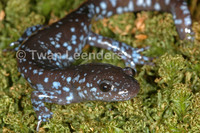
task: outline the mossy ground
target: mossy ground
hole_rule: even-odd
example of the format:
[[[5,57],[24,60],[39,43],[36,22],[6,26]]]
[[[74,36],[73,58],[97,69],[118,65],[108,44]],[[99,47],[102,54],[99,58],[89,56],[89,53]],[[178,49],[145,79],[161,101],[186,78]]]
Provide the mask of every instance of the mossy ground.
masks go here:
[[[200,20],[198,19],[200,15],[200,4],[195,0],[190,2],[190,8],[194,19],[193,24],[193,28],[196,34],[196,39],[194,43],[179,40],[171,15],[167,13],[147,12],[143,12],[135,14],[131,13],[116,16],[93,23],[93,30],[97,33],[107,36],[126,43],[134,47],[143,47],[150,46],[150,49],[143,53],[148,56],[155,57],[154,62],[155,66],[143,65],[145,66],[138,66],[138,72],[135,78],[140,82],[141,89],[137,97],[129,101],[108,103],[104,102],[88,102],[63,106],[52,104],[46,104],[54,114],[49,123],[44,123],[41,125],[40,132],[68,132],[72,131],[77,132],[117,132],[121,133],[126,132],[191,132],[200,132]],[[2,49],[8,47],[9,43],[17,40],[27,27],[37,24],[52,23],[80,5],[84,0],[48,0],[44,1],[38,0],[0,0],[0,45],[1,49],[0,54],[0,132],[18,132],[22,133],[35,132],[37,122],[36,115],[31,104],[30,95],[33,90],[28,84],[25,79],[21,77],[18,71],[14,52],[3,52]],[[122,67],[124,67],[124,62],[115,58],[111,60],[104,59],[100,60],[78,60],[75,64],[94,62],[108,63]],[[102,52],[104,56],[109,51],[93,47],[86,46],[83,52],[92,52],[96,54]]]

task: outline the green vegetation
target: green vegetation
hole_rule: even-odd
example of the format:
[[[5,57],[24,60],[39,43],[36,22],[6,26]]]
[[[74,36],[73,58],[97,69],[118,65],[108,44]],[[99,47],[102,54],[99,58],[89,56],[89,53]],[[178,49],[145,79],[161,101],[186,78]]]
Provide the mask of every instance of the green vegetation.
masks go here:
[[[105,102],[88,102],[63,106],[55,104],[46,104],[54,114],[49,123],[44,123],[41,125],[40,132],[68,132],[72,131],[79,132],[115,132],[119,133],[128,132],[173,132],[180,133],[192,132],[200,132],[200,22],[196,18],[193,24],[193,28],[196,34],[196,39],[194,43],[179,40],[171,14],[166,13],[148,12],[142,12],[137,14],[129,13],[119,15],[93,23],[93,31],[103,35],[126,43],[134,47],[145,47],[150,46],[149,50],[144,52],[145,55],[155,57],[154,61],[154,66],[146,65],[142,66],[138,66],[138,72],[135,78],[139,81],[141,88],[139,94],[135,98],[128,101],[107,103]],[[49,0],[44,1],[38,0],[0,0],[0,7],[0,82],[0,132],[18,132],[22,133],[35,132],[37,122],[36,115],[32,107],[30,96],[33,90],[17,70],[17,65],[14,52],[3,52],[4,48],[8,47],[9,43],[17,40],[27,27],[37,24],[44,24],[52,23],[79,6],[84,0],[55,0],[57,1]],[[108,63],[122,67],[124,67],[124,62],[116,58],[111,60],[101,59],[103,60],[78,60],[75,64],[94,62]],[[200,12],[200,3],[195,3],[195,1],[190,2],[193,15],[197,18]],[[83,51],[96,53],[103,52],[104,56],[109,51],[93,47],[86,46]]]

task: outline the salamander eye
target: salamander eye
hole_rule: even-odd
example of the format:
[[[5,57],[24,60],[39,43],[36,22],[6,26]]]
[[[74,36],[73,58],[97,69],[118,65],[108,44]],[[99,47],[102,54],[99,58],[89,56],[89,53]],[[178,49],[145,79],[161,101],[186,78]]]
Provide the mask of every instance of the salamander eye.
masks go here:
[[[106,81],[102,81],[99,86],[100,86],[100,90],[103,92],[107,92],[114,88],[114,86],[110,83],[112,82]]]

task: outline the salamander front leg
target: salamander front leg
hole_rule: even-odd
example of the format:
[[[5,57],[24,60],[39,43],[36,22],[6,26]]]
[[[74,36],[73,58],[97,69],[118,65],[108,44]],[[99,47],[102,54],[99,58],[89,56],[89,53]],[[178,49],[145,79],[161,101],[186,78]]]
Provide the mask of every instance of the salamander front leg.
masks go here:
[[[10,45],[10,47],[15,47],[14,51],[17,51],[24,40],[28,39],[33,33],[43,28],[43,25],[37,25],[27,28],[23,34],[16,42],[12,42]]]
[[[96,34],[92,32],[90,32],[87,42],[89,45],[99,47],[99,48],[103,48],[114,52],[118,55],[125,61],[127,67],[128,66],[129,66],[135,69],[135,64],[139,64],[143,65],[146,64],[150,64],[149,61],[153,59],[142,55],[141,52],[142,52],[148,49],[148,47],[144,48],[134,48],[124,43],[116,41],[110,38],[104,37],[100,35]]]
[[[44,91],[33,91],[31,96],[31,100],[32,104],[37,116],[38,120],[37,131],[39,130],[39,127],[42,121],[45,122],[52,117],[53,113],[51,112],[50,111],[46,106],[45,108],[44,102],[51,103],[56,103],[58,102],[58,98],[59,96],[56,92]]]

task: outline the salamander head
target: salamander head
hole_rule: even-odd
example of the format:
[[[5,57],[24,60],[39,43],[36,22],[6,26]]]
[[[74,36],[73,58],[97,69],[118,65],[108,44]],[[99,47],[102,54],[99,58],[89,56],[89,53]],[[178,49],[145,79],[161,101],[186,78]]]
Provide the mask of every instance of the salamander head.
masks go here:
[[[95,64],[97,65],[90,65],[84,68],[84,71],[80,72],[83,74],[87,73],[86,81],[84,83],[80,84],[78,84],[74,83],[79,86],[82,86],[83,90],[86,92],[87,100],[91,100],[110,101],[121,101],[128,100],[136,96],[139,91],[139,85],[137,81],[133,78],[134,74],[134,70],[128,67],[123,69],[115,66],[109,65]]]

